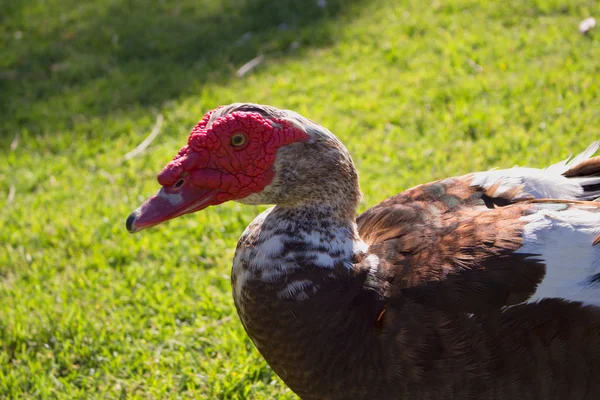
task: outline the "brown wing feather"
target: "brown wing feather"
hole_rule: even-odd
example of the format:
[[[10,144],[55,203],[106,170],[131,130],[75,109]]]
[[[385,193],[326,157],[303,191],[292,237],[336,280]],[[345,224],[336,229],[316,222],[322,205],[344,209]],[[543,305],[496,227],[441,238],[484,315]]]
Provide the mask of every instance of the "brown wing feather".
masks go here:
[[[522,233],[525,222],[519,219],[532,207],[530,202],[523,202],[507,207],[496,207],[500,199],[469,185],[471,177],[467,176],[445,180],[417,187],[393,197],[368,210],[357,219],[360,236],[370,245],[370,251],[380,257],[380,271],[390,283],[390,291],[402,291],[402,296],[412,298],[422,304],[431,305],[444,310],[477,313],[524,301],[532,295],[545,274],[545,266],[541,261],[530,255],[513,253],[522,246]]]
[[[566,177],[584,177],[595,176],[600,175],[600,156],[596,156],[585,160],[575,165],[562,174]]]
[[[473,178],[472,173],[459,177],[445,179],[417,186],[387,199],[362,213],[357,220],[360,234],[365,242],[370,243],[380,241],[385,237],[394,237],[394,233],[388,231],[399,228],[396,222],[407,222],[416,223],[421,218],[429,218],[433,215],[425,215],[418,212],[413,215],[414,221],[398,221],[399,216],[402,220],[411,217],[405,212],[414,207],[420,210],[433,210],[436,214],[441,215],[462,207],[472,207],[493,208],[514,203],[514,198],[519,194],[521,187],[499,194],[495,185],[485,190],[479,187],[471,185]],[[421,222],[431,223],[431,220]]]

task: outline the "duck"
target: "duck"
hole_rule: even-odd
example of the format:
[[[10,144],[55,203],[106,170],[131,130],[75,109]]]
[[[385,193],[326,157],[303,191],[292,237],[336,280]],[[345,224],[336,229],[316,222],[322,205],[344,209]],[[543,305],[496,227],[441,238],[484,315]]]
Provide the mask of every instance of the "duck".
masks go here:
[[[234,103],[210,110],[192,130],[187,142],[158,175],[159,190],[126,218],[126,228],[131,233],[229,201],[252,205],[275,205],[255,218],[241,235],[232,264],[231,281],[234,303],[244,330],[274,372],[302,399],[600,399],[600,203],[595,201],[600,195],[600,157],[593,157],[600,145],[596,141],[580,154],[543,169],[518,167],[470,173],[423,184],[394,195],[357,216],[361,195],[357,170],[347,149],[330,130],[293,111],[251,103]]]

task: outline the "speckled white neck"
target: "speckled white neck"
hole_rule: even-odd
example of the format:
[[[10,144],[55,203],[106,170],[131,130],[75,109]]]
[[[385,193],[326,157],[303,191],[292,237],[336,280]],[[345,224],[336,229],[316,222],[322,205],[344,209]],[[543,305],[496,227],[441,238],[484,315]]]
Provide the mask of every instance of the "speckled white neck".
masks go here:
[[[240,238],[234,259],[232,273],[234,284],[233,291],[234,297],[241,293],[251,281],[256,281],[274,285],[280,288],[277,292],[277,298],[303,300],[308,298],[319,289],[309,278],[291,282],[286,278],[288,274],[308,266],[332,270],[336,267],[352,268],[354,255],[366,253],[368,246],[358,236],[355,222],[349,220],[347,224],[341,224],[322,217],[327,213],[308,213],[274,207],[262,213],[249,225]],[[308,218],[309,215],[317,218]]]

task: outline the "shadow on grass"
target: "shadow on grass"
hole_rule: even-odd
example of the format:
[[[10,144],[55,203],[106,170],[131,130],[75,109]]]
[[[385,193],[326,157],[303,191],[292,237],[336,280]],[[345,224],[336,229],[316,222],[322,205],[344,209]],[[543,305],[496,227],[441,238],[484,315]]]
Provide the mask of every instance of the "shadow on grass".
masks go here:
[[[26,129],[33,133],[69,128],[73,123],[73,118],[103,115],[137,106],[160,106],[165,101],[198,91],[206,81],[221,83],[236,77],[234,72],[246,62],[263,53],[278,57],[292,54],[295,47],[322,46],[332,43],[337,28],[335,21],[340,14],[351,12],[353,3],[360,1],[328,0],[201,0],[165,1],[117,0],[100,2],[52,1],[32,6],[29,1],[13,1],[4,14],[2,21],[7,42],[8,58],[0,62],[0,91],[4,99],[0,103],[1,135],[14,135],[14,130]]]

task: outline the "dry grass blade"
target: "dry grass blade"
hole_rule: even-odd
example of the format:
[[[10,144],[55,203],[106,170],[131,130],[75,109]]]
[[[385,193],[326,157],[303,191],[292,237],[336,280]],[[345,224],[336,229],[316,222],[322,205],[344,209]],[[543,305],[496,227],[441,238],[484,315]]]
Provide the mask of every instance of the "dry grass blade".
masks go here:
[[[265,60],[265,56],[264,55],[260,55],[249,61],[239,68],[236,74],[238,77],[242,77],[254,69],[261,64]]]
[[[156,138],[160,132],[164,118],[160,112],[157,116],[155,125],[148,137],[134,149],[126,154],[123,158],[125,160],[129,160],[141,154],[152,142]]]
[[[7,204],[9,204],[13,202],[15,197],[16,191],[15,186],[11,184],[10,188],[9,189],[9,193],[7,199]]]
[[[16,134],[10,145],[10,149],[11,151],[15,151],[19,144],[20,138],[18,134]]]

